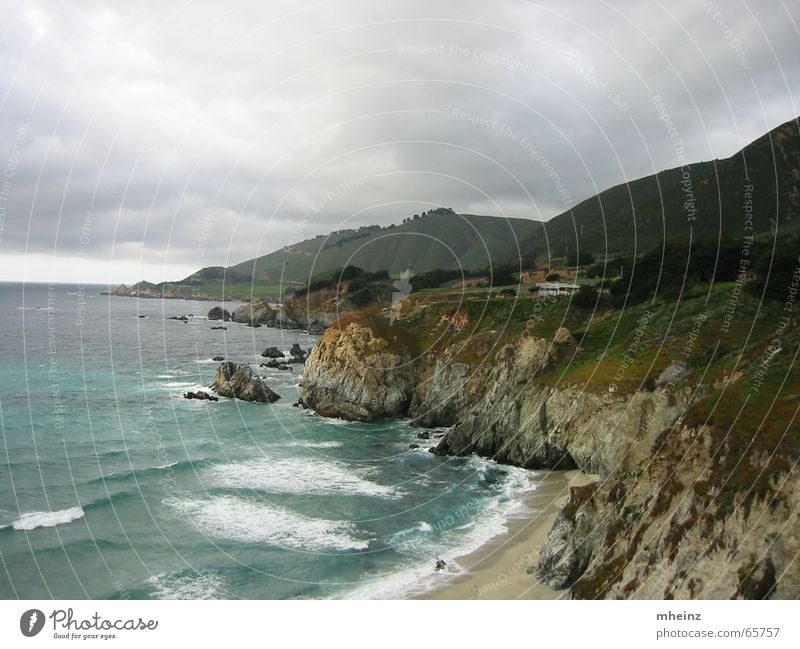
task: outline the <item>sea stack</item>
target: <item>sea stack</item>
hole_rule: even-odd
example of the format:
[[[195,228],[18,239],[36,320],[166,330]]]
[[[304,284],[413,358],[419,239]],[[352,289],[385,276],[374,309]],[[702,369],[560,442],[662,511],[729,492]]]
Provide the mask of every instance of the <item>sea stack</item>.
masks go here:
[[[221,307],[216,306],[209,311],[207,316],[209,320],[221,320],[227,322],[231,320],[231,314],[226,310]]]
[[[255,374],[249,365],[229,361],[221,363],[217,370],[215,380],[211,387],[221,396],[249,401],[273,403],[282,397],[273,391],[262,378]]]

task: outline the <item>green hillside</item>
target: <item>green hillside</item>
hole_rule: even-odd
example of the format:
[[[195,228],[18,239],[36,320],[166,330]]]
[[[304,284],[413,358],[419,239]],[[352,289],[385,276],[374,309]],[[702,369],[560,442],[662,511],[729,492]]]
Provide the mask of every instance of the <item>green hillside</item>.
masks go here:
[[[768,236],[775,226],[781,234],[800,231],[800,131],[797,120],[792,120],[767,133],[731,157],[668,170],[608,189],[584,201],[571,210],[550,220],[525,241],[525,250],[552,257],[566,256],[578,249],[591,252],[600,258],[644,252],[666,239],[706,238],[715,240],[727,238],[741,240],[745,235]],[[746,211],[752,208],[752,220],[748,220]]]
[[[706,239],[715,241],[723,239],[741,240],[745,236],[767,237],[776,231],[782,235],[800,231],[800,131],[797,120],[792,120],[768,132],[728,159],[703,162],[667,170],[607,189],[545,223],[530,220],[456,214],[444,208],[386,229],[374,226],[322,235],[276,252],[233,266],[230,270],[266,282],[278,282],[284,270],[284,281],[303,282],[313,275],[353,264],[369,271],[386,270],[395,275],[411,265],[416,272],[463,267],[467,270],[476,270],[524,258],[562,258],[579,250],[593,253],[598,258],[644,253],[665,240]]]
[[[587,252],[600,259],[644,253],[667,240],[742,241],[747,235],[767,239],[776,234],[778,239],[800,231],[800,130],[795,119],[769,132],[729,158],[671,169],[610,188],[544,223],[525,219],[457,214],[448,208],[440,208],[386,227],[375,225],[323,234],[229,268],[214,267],[201,270],[181,281],[118,288],[118,295],[259,299],[268,296],[273,299],[320,274],[352,265],[370,272],[385,270],[395,276],[410,266],[417,273],[440,269],[473,271],[506,264],[516,268],[521,258],[526,268],[535,260],[538,267],[546,267],[553,260]]]
[[[326,236],[320,236],[234,266],[230,270],[239,274],[255,276],[260,282],[280,282],[282,272],[284,282],[305,282],[313,275],[352,265],[371,271],[386,270],[395,275],[411,266],[416,273],[437,269],[457,269],[474,270],[483,269],[517,255],[516,241],[528,240],[541,226],[529,220],[458,214],[443,208],[408,220],[402,224],[385,227],[371,226],[355,230],[339,231]]]

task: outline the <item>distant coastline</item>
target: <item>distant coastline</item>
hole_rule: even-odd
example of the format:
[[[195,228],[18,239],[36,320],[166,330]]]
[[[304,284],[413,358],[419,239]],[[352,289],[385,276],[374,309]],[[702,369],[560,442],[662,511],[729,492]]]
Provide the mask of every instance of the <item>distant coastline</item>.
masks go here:
[[[116,291],[103,291],[99,293],[102,295],[120,297],[125,297],[147,299],[168,299],[188,301],[228,302],[249,302],[252,300],[245,298],[227,296],[223,298],[216,296],[200,294],[188,295],[182,295],[178,294],[174,295],[140,294],[125,293]]]

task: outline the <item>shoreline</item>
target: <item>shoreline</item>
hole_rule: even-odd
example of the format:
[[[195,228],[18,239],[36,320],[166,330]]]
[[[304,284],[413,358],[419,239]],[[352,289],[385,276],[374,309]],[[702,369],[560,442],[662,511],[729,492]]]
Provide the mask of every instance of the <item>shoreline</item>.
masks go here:
[[[512,516],[507,522],[507,532],[493,538],[475,551],[456,559],[460,571],[448,577],[447,581],[426,592],[413,595],[411,599],[456,600],[482,599],[497,600],[520,599],[558,599],[564,596],[567,590],[554,590],[539,582],[535,575],[527,573],[528,567],[536,564],[540,550],[558,514],[569,495],[569,487],[587,484],[598,479],[579,470],[546,472],[533,490],[521,496],[523,511]]]

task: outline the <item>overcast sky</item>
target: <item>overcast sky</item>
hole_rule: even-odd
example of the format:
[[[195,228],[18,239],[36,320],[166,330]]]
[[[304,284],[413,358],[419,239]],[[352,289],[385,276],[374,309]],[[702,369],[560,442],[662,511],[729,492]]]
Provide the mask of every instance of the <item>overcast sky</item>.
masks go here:
[[[770,128],[800,115],[800,3],[687,0],[657,2],[519,1],[466,2],[462,0],[275,2],[1,2],[0,59],[0,279],[118,282],[176,280],[203,266],[232,264],[335,228],[394,222],[432,206],[447,205],[459,212],[546,219],[609,186],[685,162],[727,157]],[[667,115],[676,125],[672,138],[663,123]]]

